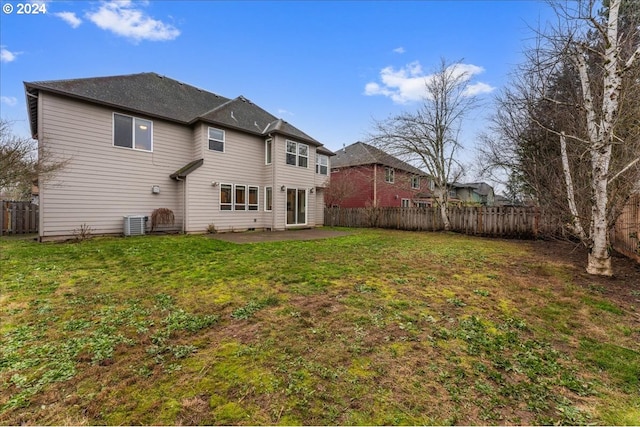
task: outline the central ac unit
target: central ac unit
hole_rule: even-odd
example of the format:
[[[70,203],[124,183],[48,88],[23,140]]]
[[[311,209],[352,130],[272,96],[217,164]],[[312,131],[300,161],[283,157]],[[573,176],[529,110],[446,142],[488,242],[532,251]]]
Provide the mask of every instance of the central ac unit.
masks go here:
[[[145,216],[137,215],[129,215],[124,217],[124,235],[126,236],[145,235]]]

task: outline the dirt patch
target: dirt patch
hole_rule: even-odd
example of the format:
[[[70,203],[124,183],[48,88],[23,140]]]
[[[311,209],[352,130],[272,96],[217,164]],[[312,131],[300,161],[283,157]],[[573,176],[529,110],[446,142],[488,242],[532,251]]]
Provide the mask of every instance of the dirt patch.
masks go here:
[[[291,230],[281,231],[252,231],[237,233],[224,233],[211,235],[211,238],[228,242],[240,244],[283,241],[299,240],[313,240],[337,237],[349,235],[350,233],[342,231],[323,229],[317,229],[312,229]]]
[[[639,263],[616,252],[612,253],[612,261],[614,273],[613,277],[603,277],[590,275],[586,272],[587,254],[587,249],[582,246],[566,242],[546,242],[539,241],[530,243],[537,254],[545,258],[561,262],[566,262],[574,266],[572,272],[573,283],[588,290],[599,293],[622,306],[640,305],[640,263]]]

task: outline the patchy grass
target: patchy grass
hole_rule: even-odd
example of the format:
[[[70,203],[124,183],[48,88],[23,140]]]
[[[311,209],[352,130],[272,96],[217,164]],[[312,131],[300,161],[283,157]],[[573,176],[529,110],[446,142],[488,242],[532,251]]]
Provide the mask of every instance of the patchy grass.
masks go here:
[[[582,267],[560,256],[542,253],[550,244],[480,239],[445,233],[418,233],[357,229],[348,236],[325,240],[236,245],[200,236],[150,236],[121,239],[95,239],[72,244],[41,244],[19,239],[0,239],[0,424],[275,424],[640,424],[640,330],[634,296],[640,291],[640,273],[626,278],[625,300],[608,297],[609,282],[583,276]]]

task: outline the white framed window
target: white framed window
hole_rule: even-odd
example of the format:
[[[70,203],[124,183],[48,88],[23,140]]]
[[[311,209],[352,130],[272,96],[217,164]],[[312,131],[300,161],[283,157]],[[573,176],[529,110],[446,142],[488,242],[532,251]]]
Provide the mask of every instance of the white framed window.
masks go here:
[[[316,159],[316,172],[317,174],[326,175],[328,174],[328,156],[320,154],[317,154]]]
[[[308,145],[300,143],[298,143],[298,166],[301,167],[307,168],[308,166],[309,149]]]
[[[433,179],[429,179],[429,189],[430,191],[434,191],[435,189],[435,183]]]
[[[225,140],[225,131],[220,129],[209,127],[208,132],[209,150],[213,151],[224,152]]]
[[[220,184],[220,210],[226,210],[230,211],[233,207],[232,203],[233,197],[233,186],[229,184]]]
[[[401,207],[406,208],[410,207],[411,206],[411,202],[410,199],[406,199],[404,197],[401,201]]]
[[[307,168],[308,167],[309,147],[307,144],[300,143],[290,140],[286,140],[286,164],[296,166]]]
[[[297,143],[293,141],[287,140],[286,143],[286,164],[295,166],[297,162],[296,160],[297,156]]]
[[[419,189],[420,187],[420,176],[416,175],[413,175],[411,179],[411,188],[414,189]]]
[[[272,162],[272,139],[268,139],[266,140],[265,141],[265,164],[269,166]]]
[[[248,210],[253,211],[257,211],[259,206],[259,188],[256,186],[249,186],[248,189]]]
[[[246,194],[247,188],[245,185],[235,185],[234,198],[234,210],[238,211],[241,210],[246,210],[247,200]]]
[[[153,147],[153,123],[152,121],[116,113],[113,113],[113,145],[117,147],[128,148],[135,150],[147,151],[151,152]]]
[[[390,167],[386,167],[385,170],[385,182],[390,183],[394,183],[395,174],[394,169]]]
[[[457,196],[457,194],[456,190],[449,190],[448,193],[449,197],[456,198]]]
[[[267,211],[272,211],[273,201],[273,192],[272,187],[265,187],[265,193],[264,210]]]

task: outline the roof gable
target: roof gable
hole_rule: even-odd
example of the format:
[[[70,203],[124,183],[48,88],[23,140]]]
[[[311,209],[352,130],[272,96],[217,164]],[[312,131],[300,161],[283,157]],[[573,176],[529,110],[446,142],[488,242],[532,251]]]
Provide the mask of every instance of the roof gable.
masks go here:
[[[37,135],[37,95],[39,91],[45,91],[86,101],[126,110],[141,114],[186,124],[192,124],[198,121],[203,121],[233,128],[256,134],[266,134],[272,132],[277,132],[306,141],[318,146],[322,144],[298,129],[274,116],[241,95],[233,100],[155,73],[140,73],[128,75],[34,82],[25,82],[31,126],[33,135]]]
[[[108,105],[180,122],[187,123],[191,121],[202,113],[225,103],[228,99],[221,96],[155,73],[142,73],[129,75],[25,83],[28,89],[44,90],[89,101]]]
[[[425,176],[427,174],[419,169],[371,145],[361,142],[357,142],[337,151],[335,156],[332,160],[332,167],[336,168],[375,164],[379,164],[408,172],[414,174]]]

